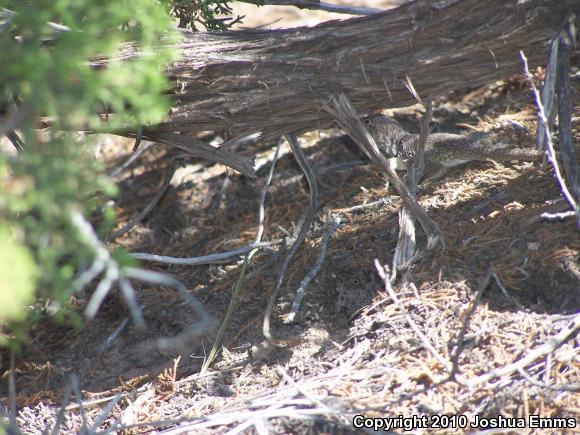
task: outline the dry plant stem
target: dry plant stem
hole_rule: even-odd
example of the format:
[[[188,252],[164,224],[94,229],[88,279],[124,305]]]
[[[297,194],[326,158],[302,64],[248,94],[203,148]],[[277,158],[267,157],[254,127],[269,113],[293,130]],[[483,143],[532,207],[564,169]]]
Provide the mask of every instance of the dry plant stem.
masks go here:
[[[239,278],[234,287],[228,308],[219,329],[215,340],[209,353],[203,362],[200,374],[204,375],[211,364],[212,364],[222,346],[225,334],[233,318],[234,313],[239,303],[239,295],[244,282],[247,269],[252,256],[258,251],[254,248],[246,257],[242,265]]]
[[[560,41],[558,53],[556,86],[558,98],[558,116],[559,138],[559,148],[567,180],[576,205],[577,219],[578,228],[580,229],[580,209],[578,206],[580,203],[580,169],[577,162],[575,148],[573,144],[571,119],[573,110],[571,98],[570,83],[570,53],[575,49],[576,37],[576,30],[574,24],[575,15],[572,12],[564,24],[564,28],[559,39]]]
[[[129,221],[125,226],[109,235],[107,241],[113,240],[128,232],[145,218],[153,209],[158,203],[166,191],[174,175],[179,163],[178,159],[174,159],[167,171],[162,184],[155,195],[143,210],[136,216]]]
[[[15,131],[11,130],[6,133],[6,136],[18,152],[22,152],[24,149],[24,144],[22,140]]]
[[[483,294],[489,285],[491,277],[495,273],[491,267],[480,284],[476,294],[469,308],[465,314],[463,314],[463,320],[456,341],[455,350],[452,355],[451,360],[452,368],[449,375],[449,380],[453,380],[457,377],[459,370],[459,359],[463,350],[465,337],[470,320],[479,304],[483,295]]]
[[[133,400],[138,394],[147,392],[156,388],[155,385],[148,384],[144,386],[130,391],[117,394],[113,396],[104,397],[83,402],[83,406],[86,408],[101,404],[107,402],[105,409],[101,415],[105,414],[109,406],[113,407],[119,400],[128,397]],[[212,372],[201,375],[197,373],[186,378],[176,381],[176,385],[180,386],[189,382],[193,382],[197,380],[202,379],[219,376],[221,374],[242,370],[244,367],[234,367],[229,369],[221,370],[218,372]],[[71,411],[79,409],[79,404],[71,404],[66,407],[66,411]],[[97,427],[104,422],[104,420],[96,426]]]
[[[376,13],[384,12],[384,9],[350,6],[336,5],[331,3],[321,2],[318,0],[240,0],[238,1],[262,6],[265,5],[294,6],[301,9],[320,10],[337,13],[356,15],[368,15]]]
[[[149,134],[146,129],[143,136],[149,140],[163,143],[182,150],[192,156],[221,163],[239,172],[252,178],[256,177],[253,167],[254,163],[254,159],[249,157],[238,155],[226,150],[229,146],[250,137],[255,137],[260,133],[252,132],[248,134],[243,134],[217,147],[208,144],[189,135],[163,132],[159,132],[155,134]],[[132,133],[126,135],[132,138]]]
[[[137,132],[133,149],[133,152],[136,152],[138,149],[141,143],[143,135],[143,125],[139,126]]]
[[[273,158],[273,163],[270,169],[267,181],[262,192],[258,216],[259,214],[258,232],[254,242],[246,246],[221,253],[212,254],[205,256],[185,258],[180,258],[144,253],[132,253],[133,257],[140,260],[151,261],[170,264],[174,264],[192,266],[220,263],[230,261],[234,258],[248,253],[257,248],[266,247],[281,243],[279,241],[263,242],[261,240],[264,229],[264,205],[267,191],[271,182],[275,165],[278,158],[282,139],[280,139]]]
[[[193,308],[194,313],[199,320],[195,323],[189,326],[182,332],[176,336],[159,338],[156,341],[157,346],[162,349],[181,347],[190,342],[193,338],[200,337],[207,333],[214,325],[214,319],[212,315],[208,313],[203,304],[200,300],[191,294],[188,290],[180,281],[169,275],[142,269],[132,268],[125,268],[125,274],[127,278],[135,279],[141,281],[165,286],[176,289],[184,301]]]
[[[550,128],[549,127],[549,123],[544,110],[539,92],[534,84],[533,79],[528,67],[528,62],[524,52],[519,52],[523,62],[524,71],[532,89],[535,98],[539,116],[546,133],[546,141],[548,156],[548,158],[553,168],[555,176],[559,184],[565,198],[573,209],[578,218],[580,215],[580,206],[575,202],[574,198],[570,192],[562,175],[557,161]]]
[[[127,169],[147,151],[152,148],[156,143],[148,141],[141,146],[136,152],[131,153],[130,157],[124,162],[112,170],[107,176],[111,178],[114,178],[121,174],[121,173]]]
[[[233,318],[234,313],[240,301],[239,295],[244,283],[248,266],[251,259],[258,249],[253,249],[246,257],[242,265],[239,278],[234,287],[228,308],[219,329],[209,354],[203,363],[200,373],[201,375],[205,374],[207,370],[217,355],[222,346],[225,334]],[[275,168],[279,155],[282,139],[280,139],[277,145],[266,181],[261,193],[259,205],[259,217],[258,230],[254,244],[260,244],[264,231],[265,209],[264,205],[266,200],[268,190],[270,186]]]
[[[407,269],[405,275],[404,281],[409,281],[408,269],[415,258],[416,243],[415,234],[415,226],[413,216],[405,204],[399,212],[399,224],[400,228],[399,232],[398,241],[393,258],[393,273],[391,279],[393,283],[396,279],[397,273],[399,269]],[[419,141],[416,156],[406,175],[405,180],[406,185],[411,195],[416,200],[417,187],[424,167],[424,154],[425,146],[429,133],[432,116],[432,104],[431,100],[427,100],[424,104],[426,112],[420,124],[420,130]],[[408,79],[409,86],[413,92],[418,102],[422,103],[409,78]]]
[[[559,36],[552,41],[550,52],[549,60],[542,89],[541,99],[548,122],[550,130],[552,129],[555,118],[554,104],[556,89],[556,74],[558,54],[560,40]],[[546,129],[539,115],[537,117],[537,132],[536,139],[537,149],[541,151],[546,150],[546,142],[547,138],[546,133]],[[546,162],[544,157],[543,165],[545,166]]]
[[[269,299],[264,317],[263,326],[263,335],[270,344],[277,347],[286,347],[284,342],[273,337],[270,330],[270,320],[275,303],[287,269],[292,259],[306,238],[307,233],[313,222],[319,202],[318,187],[315,176],[302,150],[295,134],[291,133],[286,136],[294,157],[305,176],[309,185],[310,193],[309,205],[300,230],[294,242],[288,252],[278,272],[276,287],[274,289]]]
[[[113,343],[123,330],[125,329],[129,322],[129,318],[125,318],[119,325],[110,335],[100,348],[99,351],[99,355],[103,354],[111,347]]]
[[[61,407],[58,414],[56,418],[55,425],[51,432],[52,435],[56,435],[60,434],[60,428],[64,419],[64,414],[67,406],[70,402],[70,398],[72,393],[72,387],[69,381],[66,384],[62,402]]]
[[[491,276],[493,277],[496,284],[507,299],[511,301],[515,306],[523,312],[525,312],[526,308],[519,303],[515,298],[511,296],[501,281],[495,270],[492,269],[492,273]]]
[[[72,390],[75,394],[77,403],[79,404],[79,412],[81,416],[82,424],[80,432],[82,434],[87,434],[87,421],[85,409],[83,405],[83,399],[78,376],[75,374],[71,374],[69,380]]]
[[[524,377],[527,381],[533,385],[538,387],[543,388],[554,391],[580,392],[580,383],[564,384],[558,385],[554,385],[548,384],[534,380],[523,368],[518,368],[518,373]]]
[[[183,424],[175,428],[159,432],[156,432],[160,435],[173,435],[195,433],[203,433],[209,428],[228,425],[240,421],[246,421],[249,419],[258,419],[267,420],[275,418],[288,418],[300,420],[308,420],[312,421],[328,416],[340,417],[344,416],[344,411],[325,408],[321,409],[315,408],[304,408],[312,403],[307,400],[300,401],[289,401],[289,404],[284,403],[271,408],[254,410],[248,409],[238,411],[217,413],[199,418],[195,421],[188,424]],[[166,420],[164,421],[148,422],[138,423],[130,425],[116,427],[115,430],[119,431],[141,427],[159,427],[178,424],[185,420]]]
[[[145,328],[145,321],[142,314],[141,309],[136,300],[136,293],[133,287],[130,282],[126,277],[121,274],[118,280],[119,286],[121,289],[122,293],[125,297],[129,310],[132,315],[135,322],[138,328]]]
[[[493,370],[487,373],[477,377],[465,380],[465,385],[471,388],[473,388],[483,383],[489,382],[493,379],[507,375],[524,368],[535,361],[548,355],[553,352],[564,342],[580,330],[580,314],[576,314],[567,327],[563,329],[557,334],[549,338],[545,344],[531,351],[524,357],[513,363]]]
[[[96,419],[90,429],[97,434],[98,429],[109,417],[114,408],[123,397],[123,394],[117,394],[113,400],[109,400],[107,404]],[[84,404],[86,407],[86,402]]]
[[[339,226],[341,222],[340,216],[336,216],[332,220],[331,224],[325,230],[321,243],[320,252],[314,265],[308,272],[301,282],[296,292],[296,294],[292,304],[291,311],[288,316],[288,321],[293,321],[298,312],[302,300],[305,294],[306,289],[311,281],[318,273],[326,257],[329,241],[332,236]]]
[[[428,249],[432,249],[439,243],[443,244],[444,239],[440,230],[436,224],[427,214],[400,179],[394,169],[392,169],[387,159],[379,149],[374,139],[364,126],[349,99],[345,94],[341,93],[337,96],[333,96],[325,108],[350,135],[357,144],[370,159],[381,168],[394,188],[401,196],[405,205],[408,207],[409,211],[420,224],[428,239]]]
[[[92,295],[85,309],[85,316],[90,319],[94,317],[98,309],[114,283],[125,277],[125,270],[111,255],[108,250],[95,233],[90,223],[84,218],[80,212],[76,211],[71,213],[71,221],[76,228],[80,233],[86,245],[92,249],[95,259],[92,266],[88,270],[81,274],[77,280],[73,283],[73,290],[80,290],[105,269],[105,277],[100,281]],[[131,286],[121,285],[121,291],[123,296],[127,302],[131,315],[137,326],[141,328],[145,326],[141,313],[135,298],[135,294]]]
[[[363,211],[369,209],[381,207],[387,205],[392,205],[393,202],[390,196],[389,198],[381,198],[375,201],[369,202],[371,203],[362,204],[354,206],[344,209],[339,209],[338,211],[346,213],[351,212],[358,212]]]
[[[245,254],[257,248],[264,248],[276,245],[283,242],[280,240],[274,240],[274,241],[255,243],[254,242],[248,245],[228,251],[220,253],[210,254],[205,256],[182,258],[144,253],[131,253],[131,256],[139,260],[170,264],[189,266],[195,266],[211,264],[216,264],[230,262],[235,258]]]
[[[267,179],[262,190],[260,199],[258,215],[258,231],[256,236],[255,243],[256,244],[260,243],[264,232],[265,210],[265,204],[267,193],[269,189],[273,176],[276,164],[278,160],[280,154],[280,150],[283,140],[284,139],[280,138],[277,144],[276,148],[271,164]]]
[[[544,219],[550,221],[558,221],[563,220],[576,215],[577,214],[573,211],[566,211],[568,212],[554,213],[542,213],[540,216],[541,219]]]
[[[411,317],[397,296],[392,287],[390,278],[386,268],[382,266],[378,260],[375,260],[375,267],[380,277],[383,281],[385,285],[385,289],[391,298],[404,314],[406,320],[413,330],[418,336],[425,347],[437,360],[449,373],[452,369],[452,364],[439,354],[432,344],[430,343],[428,338],[423,333]]]
[[[8,411],[9,415],[9,424],[11,429],[18,433],[18,427],[16,417],[18,412],[17,409],[17,396],[16,391],[15,368],[15,353],[14,349],[10,349],[9,353],[10,363],[8,382],[9,407]]]

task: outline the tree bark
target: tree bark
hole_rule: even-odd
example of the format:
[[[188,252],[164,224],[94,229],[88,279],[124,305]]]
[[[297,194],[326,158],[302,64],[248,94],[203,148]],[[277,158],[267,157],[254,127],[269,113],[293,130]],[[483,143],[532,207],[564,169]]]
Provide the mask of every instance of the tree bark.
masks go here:
[[[519,51],[523,50],[532,65],[546,63],[550,39],[556,36],[566,14],[572,10],[580,15],[580,2],[572,0],[417,0],[386,12],[370,16],[329,22],[310,28],[204,33],[185,33],[179,45],[180,59],[167,67],[167,75],[175,85],[173,106],[166,120],[160,124],[144,127],[144,137],[168,143],[167,134],[223,129],[234,135],[261,131],[266,140],[276,139],[284,134],[328,127],[331,123],[330,115],[322,109],[331,96],[343,92],[348,96],[359,113],[369,113],[381,108],[406,106],[417,102],[404,84],[407,76],[421,97],[441,97],[453,91],[481,85],[521,72]],[[122,56],[128,58],[140,55],[135,47],[128,47]]]

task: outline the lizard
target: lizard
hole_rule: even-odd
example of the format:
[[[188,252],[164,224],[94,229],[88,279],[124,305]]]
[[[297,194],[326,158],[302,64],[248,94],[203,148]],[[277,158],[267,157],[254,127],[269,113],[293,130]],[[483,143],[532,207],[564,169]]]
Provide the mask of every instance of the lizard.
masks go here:
[[[463,135],[447,133],[430,133],[425,144],[424,160],[425,164],[424,172],[425,182],[431,182],[443,178],[449,169],[473,161],[482,161],[490,159],[496,161],[541,161],[544,152],[534,149],[512,148],[505,148],[505,145],[495,144],[487,133],[475,132],[467,135]],[[406,170],[412,164],[419,142],[419,135],[407,132],[396,120],[383,115],[371,115],[363,118],[364,124],[377,143],[380,150],[389,156],[394,148],[397,152],[395,157],[390,157],[389,162],[395,170]]]

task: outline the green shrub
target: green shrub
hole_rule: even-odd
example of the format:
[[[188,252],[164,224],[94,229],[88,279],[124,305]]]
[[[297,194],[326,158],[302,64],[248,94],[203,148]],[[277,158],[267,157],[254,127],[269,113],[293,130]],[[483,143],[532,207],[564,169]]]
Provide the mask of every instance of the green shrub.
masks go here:
[[[0,151],[0,328],[0,345],[5,345],[39,310],[59,317],[75,318],[74,312],[65,309],[73,292],[75,279],[95,263],[95,252],[86,242],[71,221],[72,212],[80,211],[85,217],[101,213],[100,235],[106,234],[114,219],[110,211],[101,212],[105,198],[115,193],[115,188],[103,175],[102,167],[91,157],[90,138],[80,141],[72,132],[76,130],[109,131],[120,126],[140,126],[162,121],[170,106],[165,94],[169,86],[162,69],[175,55],[167,47],[178,38],[169,12],[175,13],[183,2],[147,0],[2,0],[0,14],[0,136],[13,131],[21,137],[24,149],[16,157]],[[195,22],[207,23],[209,28],[225,28],[214,14],[229,10],[225,2],[200,0],[196,7],[198,12],[190,17],[189,27]],[[127,62],[118,59],[121,48],[125,43],[135,43],[142,55]],[[91,67],[90,59],[109,58],[108,66],[99,70]],[[47,124],[51,127],[39,134],[38,127]],[[111,117],[101,116],[110,111]]]

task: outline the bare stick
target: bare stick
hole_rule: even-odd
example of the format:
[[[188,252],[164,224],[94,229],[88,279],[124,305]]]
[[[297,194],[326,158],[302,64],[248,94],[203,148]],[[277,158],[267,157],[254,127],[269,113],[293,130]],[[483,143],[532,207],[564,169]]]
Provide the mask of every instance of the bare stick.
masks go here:
[[[339,209],[338,211],[346,213],[351,212],[359,212],[370,209],[377,208],[387,205],[392,205],[393,203],[392,197],[384,197],[372,202],[358,205],[343,209]]]
[[[207,370],[217,355],[222,346],[224,337],[233,317],[236,308],[237,308],[239,300],[239,295],[244,282],[247,269],[252,256],[258,251],[254,248],[245,258],[241,268],[239,279],[237,280],[232,292],[232,296],[225,315],[211,349],[204,361],[199,374],[205,374]]]
[[[262,248],[280,244],[280,239],[268,242],[253,243],[233,250],[220,253],[210,254],[205,256],[182,258],[144,253],[133,253],[130,255],[139,260],[170,264],[190,266],[194,266],[221,263],[232,261],[232,259],[245,254],[257,248]]]
[[[112,178],[116,177],[129,167],[140,157],[148,150],[152,148],[155,144],[155,142],[148,141],[142,145],[144,146],[140,146],[138,150],[132,153],[126,161],[115,168],[107,175]]]
[[[197,257],[181,258],[144,253],[132,253],[133,257],[140,260],[151,261],[162,263],[194,266],[227,262],[234,258],[248,253],[257,248],[261,248],[270,246],[281,243],[280,241],[262,242],[261,240],[264,229],[264,205],[268,189],[272,179],[274,167],[279,155],[280,142],[279,142],[274,155],[272,165],[265,185],[262,191],[258,215],[259,215],[258,230],[255,241],[249,245],[229,251]]]
[[[535,386],[546,389],[554,391],[580,392],[580,383],[563,384],[557,385],[548,384],[534,380],[523,368],[518,368],[518,372],[530,383]]]
[[[573,209],[578,219],[580,219],[580,208],[570,192],[562,175],[557,161],[553,143],[551,131],[549,127],[549,123],[544,110],[539,92],[533,82],[533,78],[529,70],[527,59],[524,53],[520,50],[520,55],[522,59],[525,73],[527,77],[535,97],[539,116],[544,126],[546,133],[546,142],[549,160],[553,168],[555,176],[560,186],[562,192],[567,201]]]
[[[125,318],[120,324],[109,336],[103,345],[100,347],[99,352],[100,355],[104,354],[112,345],[113,343],[120,334],[126,327],[128,325],[129,319]]]
[[[143,134],[143,127],[142,125],[138,128],[137,132],[133,149],[133,152],[136,152],[138,149],[142,140]]]
[[[458,334],[454,351],[451,358],[452,369],[449,375],[449,379],[456,379],[458,372],[459,359],[463,350],[466,332],[469,325],[469,322],[481,300],[483,294],[489,285],[494,270],[490,268],[480,284],[474,299],[467,311],[464,315],[462,324]]]
[[[413,217],[407,206],[405,204],[399,212],[399,224],[400,228],[397,244],[393,258],[393,266],[392,283],[396,280],[398,269],[406,269],[411,265],[415,256],[416,245],[415,238],[415,225]],[[425,146],[429,133],[432,114],[432,102],[428,99],[424,104],[416,91],[409,77],[407,77],[408,87],[419,103],[423,103],[425,108],[425,115],[420,124],[420,130],[419,141],[415,158],[405,177],[405,182],[408,189],[411,194],[416,199],[417,187],[423,171],[424,165],[424,152]],[[405,274],[405,282],[411,278]]]
[[[82,424],[81,429],[79,433],[85,435],[83,434],[87,434],[87,422],[86,413],[85,409],[83,405],[83,398],[79,383],[79,377],[75,374],[71,374],[69,380],[72,389],[75,394],[77,402],[79,405],[79,412],[81,416]]]
[[[325,106],[325,110],[331,114],[336,120],[351,136],[356,143],[371,160],[381,168],[388,179],[393,185],[395,189],[401,196],[405,205],[409,208],[409,210],[420,223],[423,230],[428,237],[428,249],[432,249],[440,242],[444,248],[444,240],[443,235],[437,225],[426,213],[403,183],[393,168],[391,168],[387,159],[379,149],[374,139],[364,126],[349,99],[345,94],[341,93],[337,96],[332,96],[330,103]]]
[[[61,407],[58,413],[56,418],[55,425],[50,433],[53,435],[57,435],[61,433],[60,428],[64,420],[64,416],[65,410],[67,406],[70,402],[70,397],[72,393],[72,387],[69,381],[68,383],[67,381],[64,393]],[[48,434],[48,431],[44,432]]]
[[[559,147],[564,169],[570,189],[576,204],[575,210],[577,213],[577,225],[580,230],[580,209],[577,204],[580,204],[580,169],[577,162],[575,147],[573,146],[571,118],[573,109],[570,92],[570,53],[575,49],[576,35],[576,30],[574,24],[575,15],[570,13],[559,38],[560,43],[558,53],[556,86],[558,98],[558,116],[559,138]]]
[[[17,414],[17,396],[16,391],[15,368],[15,350],[10,348],[10,365],[8,381],[9,407],[9,427],[17,433],[18,427],[16,418]]]
[[[302,226],[298,235],[288,252],[278,272],[277,283],[269,299],[263,323],[263,334],[268,342],[272,345],[279,347],[286,347],[285,341],[275,339],[271,334],[270,329],[270,320],[277,297],[287,269],[292,259],[302,244],[311,225],[314,219],[319,200],[318,195],[318,187],[315,176],[300,146],[296,134],[287,134],[286,138],[292,150],[295,159],[305,175],[309,185],[310,193],[310,199],[308,208]]]
[[[189,135],[161,132],[152,133],[145,129],[143,135],[146,138],[150,140],[164,143],[182,150],[193,156],[224,164],[239,172],[252,178],[256,178],[253,167],[254,159],[249,157],[239,155],[210,145]],[[240,140],[240,138],[256,137],[259,133],[253,132],[248,134],[244,134],[234,139],[234,142]],[[227,148],[227,144],[222,144],[224,148]]]
[[[555,116],[554,106],[556,82],[556,74],[558,54],[560,40],[559,36],[552,41],[549,61],[546,72],[542,89],[541,99],[548,122],[548,125],[550,129],[552,128]],[[546,128],[539,115],[537,116],[537,132],[536,141],[538,150],[542,151],[546,149],[546,142],[547,138],[546,133]],[[543,165],[545,165],[545,156],[544,158]]]
[[[568,326],[555,335],[549,338],[545,344],[531,351],[524,357],[513,363],[493,370],[487,373],[474,378],[468,379],[464,384],[472,388],[478,385],[499,377],[507,375],[524,368],[533,362],[548,355],[554,351],[565,341],[580,330],[580,314],[576,314]]]
[[[131,313],[138,328],[144,329],[145,325],[145,322],[143,317],[139,306],[136,301],[136,294],[134,289],[129,280],[127,280],[122,274],[119,278],[119,286],[124,297],[127,302],[128,307]]]
[[[363,7],[349,6],[337,5],[316,0],[240,0],[238,1],[262,6],[263,5],[294,6],[301,9],[320,10],[337,13],[355,15],[368,15],[383,12],[385,11],[382,9]]]
[[[6,136],[13,145],[18,152],[22,152],[24,149],[24,145],[22,140],[15,131],[11,130],[6,133]]]
[[[113,409],[117,404],[124,396],[121,394],[117,394],[113,400],[110,400],[97,418],[90,429],[96,433],[98,428],[105,422],[111,413]],[[77,405],[79,406],[83,404],[82,403]]]
[[[109,235],[107,241],[113,240],[128,232],[145,218],[158,203],[166,191],[174,175],[178,165],[178,159],[174,159],[166,173],[165,177],[158,191],[144,209],[136,216],[131,219],[125,226]]]
[[[205,374],[207,370],[216,357],[218,352],[221,348],[223,343],[223,339],[232,319],[239,302],[239,295],[243,285],[246,275],[247,268],[252,257],[258,250],[253,248],[246,257],[242,265],[239,278],[234,287],[228,308],[218,331],[216,338],[208,355],[204,361],[199,374]],[[279,155],[280,148],[282,141],[282,137],[278,142],[272,161],[269,172],[260,197],[258,217],[259,216],[258,230],[254,244],[260,244],[264,231],[264,221],[265,213],[264,206],[275,168]]]
[[[562,220],[575,216],[575,212],[571,210],[571,211],[564,212],[558,213],[550,213],[546,212],[541,214],[539,218],[544,219],[550,221],[558,221]]]
[[[340,216],[337,216],[332,219],[332,223],[325,230],[322,240],[319,254],[315,263],[303,279],[300,284],[292,304],[291,311],[288,316],[288,321],[292,322],[294,319],[300,307],[301,302],[305,294],[305,291],[312,279],[316,276],[323,264],[327,252],[329,240],[337,229],[341,222]]]
[[[72,211],[70,220],[80,233],[84,241],[93,251],[98,262],[103,264],[102,270],[106,270],[105,276],[100,282],[90,299],[85,310],[85,315],[89,318],[94,317],[103,300],[115,282],[130,278],[168,286],[177,289],[182,297],[194,310],[201,320],[192,327],[196,333],[205,332],[213,322],[213,318],[205,309],[202,303],[187,291],[183,284],[171,276],[147,270],[132,268],[124,268],[112,257],[103,243],[99,240],[92,227],[78,211]],[[143,326],[144,322],[132,287],[123,280],[122,293],[127,302],[132,317],[138,326]],[[93,269],[98,270],[99,266]]]

